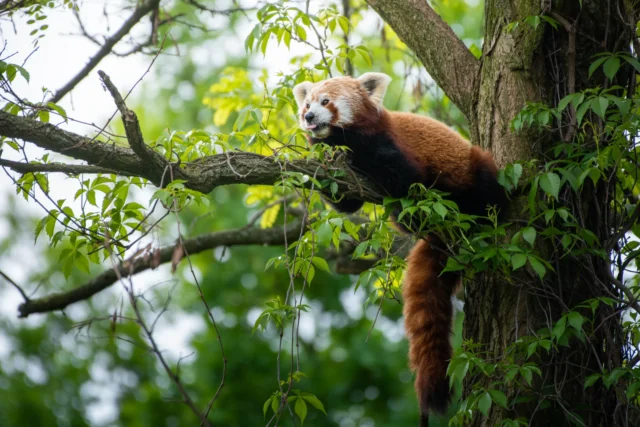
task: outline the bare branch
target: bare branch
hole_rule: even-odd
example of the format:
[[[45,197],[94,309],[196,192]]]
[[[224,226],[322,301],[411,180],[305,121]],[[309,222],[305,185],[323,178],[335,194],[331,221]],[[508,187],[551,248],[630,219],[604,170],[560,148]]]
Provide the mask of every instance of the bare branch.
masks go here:
[[[175,245],[170,245],[159,250],[159,255],[157,260],[150,256],[146,257],[135,256],[120,263],[117,269],[109,269],[85,284],[66,292],[51,294],[41,298],[31,299],[18,306],[19,317],[26,317],[32,314],[61,310],[73,303],[85,300],[116,283],[119,277],[128,277],[154,267],[158,264],[170,262],[174,251]],[[301,221],[296,221],[285,227],[280,227],[269,229],[242,229],[221,231],[203,235],[184,241],[184,246],[190,255],[196,254],[213,248],[243,245],[282,245],[286,238],[293,240],[298,238],[302,223]]]
[[[6,280],[9,283],[16,288],[23,298],[24,300],[28,302],[29,300],[28,296],[26,294],[22,288],[17,284],[7,275],[4,272],[0,271],[0,276]]]
[[[453,31],[429,5],[426,0],[367,0],[368,4],[390,25],[400,38],[420,59],[429,73],[443,90],[467,117],[471,117],[474,82],[479,69],[479,62]]]
[[[250,11],[256,10],[256,7],[241,8],[243,7],[237,7],[226,9],[214,9],[210,8],[195,0],[187,0],[186,2],[192,5],[196,8],[202,11],[205,11],[213,15],[218,15],[229,16],[235,13],[241,12],[245,14]]]
[[[46,164],[38,163],[26,163],[0,159],[0,166],[7,167],[19,173],[42,172],[46,173],[51,172],[56,172],[74,175],[86,173],[91,174],[103,173],[108,174],[115,174],[123,176],[137,176],[139,175],[115,170],[98,166],[69,164],[63,163],[50,163]]]
[[[108,75],[102,71],[98,71],[99,76],[114,99],[116,105],[121,114],[122,119],[129,145],[142,161],[150,167],[149,172],[153,172],[155,180],[160,179],[168,163],[165,158],[145,144],[144,140],[137,116],[133,111],[128,109],[121,95],[111,81]]]
[[[68,83],[57,91],[47,102],[57,103],[93,70],[112,50],[116,43],[129,33],[134,26],[148,13],[158,7],[160,0],[148,0],[148,1],[134,11],[134,12],[124,23],[117,32],[110,37],[106,39],[103,45],[93,57],[89,61]]]

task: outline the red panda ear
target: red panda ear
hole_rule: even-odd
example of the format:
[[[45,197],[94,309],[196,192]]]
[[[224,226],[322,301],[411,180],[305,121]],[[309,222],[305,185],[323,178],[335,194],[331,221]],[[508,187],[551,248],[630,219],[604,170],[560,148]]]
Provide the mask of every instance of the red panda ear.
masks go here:
[[[302,107],[307,94],[314,84],[310,82],[306,81],[295,86],[293,89],[294,96],[296,100],[298,107]]]
[[[379,108],[381,108],[383,99],[391,79],[392,78],[383,73],[372,73],[366,73],[359,77],[358,80],[368,94],[372,102]]]

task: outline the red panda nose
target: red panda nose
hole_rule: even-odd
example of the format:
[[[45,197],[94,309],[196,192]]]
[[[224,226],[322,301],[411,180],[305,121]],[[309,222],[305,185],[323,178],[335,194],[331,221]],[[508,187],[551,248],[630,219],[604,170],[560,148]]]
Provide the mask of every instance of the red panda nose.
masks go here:
[[[308,112],[304,117],[307,122],[311,122],[315,117],[315,114],[312,112]]]

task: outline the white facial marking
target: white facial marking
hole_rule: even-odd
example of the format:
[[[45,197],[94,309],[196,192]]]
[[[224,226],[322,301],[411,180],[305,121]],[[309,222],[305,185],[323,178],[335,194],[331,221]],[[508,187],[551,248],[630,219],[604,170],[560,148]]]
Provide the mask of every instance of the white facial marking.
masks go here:
[[[303,129],[311,131],[313,136],[317,138],[324,138],[330,134],[330,129],[328,125],[330,125],[333,118],[332,112],[322,105],[322,101],[329,98],[326,94],[320,94],[316,97],[317,101],[312,101],[306,100],[300,107],[300,124]],[[309,124],[302,115],[302,110],[308,103],[309,106],[304,114],[313,113],[315,116]]]
[[[331,112],[319,102],[315,101],[311,103],[311,107],[309,108],[308,112],[313,112],[315,115],[314,122],[319,125],[324,124],[329,124],[333,117]]]
[[[313,136],[313,137],[321,139],[326,137],[330,135],[331,131],[330,127],[327,126],[317,130],[312,130],[311,132]]]
[[[342,98],[334,101],[333,104],[337,109],[339,114],[339,118],[336,124],[342,126],[348,125],[352,123],[353,119],[353,112],[350,103],[346,99]]]

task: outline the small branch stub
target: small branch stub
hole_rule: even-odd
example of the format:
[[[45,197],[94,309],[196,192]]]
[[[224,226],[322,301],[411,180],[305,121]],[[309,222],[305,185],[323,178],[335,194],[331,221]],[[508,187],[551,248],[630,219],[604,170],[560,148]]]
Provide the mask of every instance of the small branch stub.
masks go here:
[[[132,110],[128,109],[123,98],[107,74],[102,71],[97,71],[103,83],[113,98],[117,107],[120,112],[127,137],[129,145],[136,154],[145,164],[148,168],[153,181],[159,181],[169,163],[165,158],[145,144],[144,139],[137,116]]]

